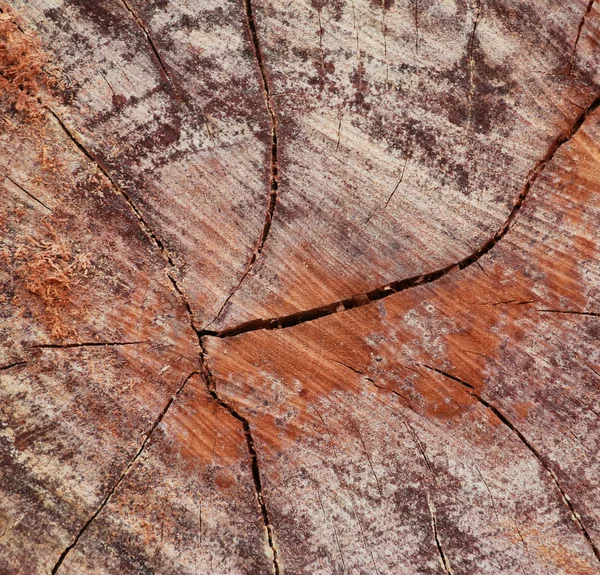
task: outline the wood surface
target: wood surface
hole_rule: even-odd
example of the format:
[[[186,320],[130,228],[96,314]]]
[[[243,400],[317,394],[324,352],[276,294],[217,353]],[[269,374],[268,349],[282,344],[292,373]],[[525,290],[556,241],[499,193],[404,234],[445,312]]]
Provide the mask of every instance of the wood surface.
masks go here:
[[[0,575],[255,575],[600,574],[600,3],[588,0],[14,0],[0,3]]]

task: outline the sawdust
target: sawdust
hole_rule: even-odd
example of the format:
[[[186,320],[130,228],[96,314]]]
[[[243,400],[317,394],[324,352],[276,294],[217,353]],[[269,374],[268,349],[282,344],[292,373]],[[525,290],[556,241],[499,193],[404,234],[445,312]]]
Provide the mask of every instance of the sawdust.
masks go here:
[[[24,29],[18,15],[6,2],[0,2],[0,90],[9,100],[14,109],[27,115],[30,120],[39,120],[43,115],[43,111],[37,100],[38,94],[45,88],[51,88],[57,81],[48,70],[48,57],[42,49],[39,39],[33,34]]]
[[[88,274],[90,266],[90,257],[86,254],[80,253],[76,254],[56,232],[50,225],[46,223],[47,235],[44,239],[28,237],[24,243],[17,251],[16,255],[18,259],[24,262],[18,270],[18,274],[22,281],[22,285],[27,292],[36,296],[43,308],[38,315],[49,327],[52,335],[56,337],[64,337],[69,334],[69,330],[65,326],[64,319],[69,316],[69,309],[72,295],[75,289]]]

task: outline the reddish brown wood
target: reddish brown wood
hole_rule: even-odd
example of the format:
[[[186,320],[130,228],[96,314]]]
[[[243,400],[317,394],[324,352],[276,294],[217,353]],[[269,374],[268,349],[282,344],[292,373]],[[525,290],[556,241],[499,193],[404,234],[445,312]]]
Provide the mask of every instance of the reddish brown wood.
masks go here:
[[[0,6],[0,285],[0,574],[376,574],[600,574],[599,354],[600,94],[600,11],[594,0],[517,2],[512,0],[363,0],[324,2],[123,0],[19,0]]]

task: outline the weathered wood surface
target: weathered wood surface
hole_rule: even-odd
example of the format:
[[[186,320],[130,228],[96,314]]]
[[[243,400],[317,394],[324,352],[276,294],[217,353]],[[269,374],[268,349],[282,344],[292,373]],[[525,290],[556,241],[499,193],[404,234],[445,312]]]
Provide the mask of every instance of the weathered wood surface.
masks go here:
[[[0,230],[0,574],[435,574],[600,574],[600,260],[597,249],[600,220],[600,7],[593,1],[440,0],[264,1],[17,0],[0,6]]]

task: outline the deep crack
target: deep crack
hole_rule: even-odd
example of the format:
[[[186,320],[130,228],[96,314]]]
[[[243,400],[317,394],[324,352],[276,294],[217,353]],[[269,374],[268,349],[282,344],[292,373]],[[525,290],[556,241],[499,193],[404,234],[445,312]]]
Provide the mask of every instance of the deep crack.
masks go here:
[[[145,233],[159,249],[171,267],[176,268],[174,261],[160,238],[155,234],[150,226],[145,220],[140,211],[130,197],[117,183],[99,159],[87,149],[77,136],[72,132],[54,110],[45,104],[44,107],[53,117],[56,120],[63,131],[84,156],[98,168],[118,194],[122,196],[139,221],[142,228]]]
[[[152,435],[172,405],[181,394],[189,380],[195,375],[200,375],[200,372],[193,372],[186,377],[175,393],[169,400],[152,425],[146,434],[142,443],[132,459],[128,463],[116,481],[106,495],[99,506],[83,525],[69,545],[64,550],[61,554],[58,560],[52,569],[51,574],[55,575],[70,552],[77,544],[86,531],[106,506],[126,476],[135,464],[145,449]]]
[[[282,316],[265,319],[254,319],[220,331],[203,330],[200,336],[231,337],[251,331],[280,329],[292,327],[331,315],[367,305],[395,294],[422,285],[432,283],[451,273],[468,268],[493,249],[504,237],[510,229],[532,187],[546,167],[551,162],[558,150],[576,134],[583,124],[586,118],[600,106],[600,97],[598,97],[579,115],[570,129],[552,142],[543,158],[537,162],[531,171],[506,220],[494,235],[472,253],[457,262],[448,265],[442,268],[420,275],[395,281],[332,303]]]
[[[253,268],[264,247],[269,235],[278,200],[279,189],[278,156],[278,122],[271,96],[270,86],[258,35],[251,0],[244,0],[247,25],[256,60],[260,73],[265,103],[270,118],[271,128],[271,159],[268,203],[262,230],[253,252],[238,283],[222,304],[217,314],[207,325],[211,324],[218,320],[226,306],[245,280]]]
[[[580,39],[581,33],[583,29],[586,19],[592,8],[595,0],[589,0],[586,10],[580,21],[578,28],[576,38],[572,50],[570,61],[567,70],[567,75],[572,75],[572,71],[575,63],[578,44]]]
[[[251,468],[254,485],[255,494],[259,505],[268,543],[272,556],[273,570],[275,575],[281,575],[281,571],[278,558],[278,552],[274,540],[274,530],[271,523],[268,508],[264,496],[256,446],[252,435],[249,421],[218,395],[215,382],[211,371],[206,360],[206,353],[200,338],[201,352],[201,359],[204,377],[208,392],[215,402],[241,423],[251,461]]]
[[[280,575],[281,571],[279,566],[277,552],[274,542],[273,531],[263,493],[257,453],[251,433],[249,422],[219,397],[215,389],[211,374],[205,359],[205,353],[202,340],[203,332],[196,327],[193,312],[190,304],[184,292],[171,274],[167,275],[185,308],[190,322],[191,327],[198,337],[200,355],[202,366],[202,374],[205,379],[209,393],[216,402],[242,423],[248,449],[251,459],[252,472],[254,487],[267,535],[268,543],[271,550],[275,575]],[[56,120],[67,136],[86,157],[93,162],[114,188],[124,199],[137,218],[143,231],[151,240],[158,249],[171,268],[176,271],[177,267],[160,238],[153,232],[128,194],[118,186],[101,163],[94,157],[68,128],[57,114],[50,107],[44,106]],[[74,540],[61,555],[51,573],[55,574],[69,552],[77,543],[85,531],[106,505],[126,474],[143,450],[149,438],[148,435],[139,451],[103,501],[101,505],[84,525]],[[173,402],[183,390],[186,380],[169,402],[150,432],[151,434]]]
[[[566,315],[577,315],[595,317],[600,317],[600,312],[584,311],[569,310],[547,309],[539,309],[535,311],[543,313],[568,314]]]
[[[143,232],[150,240],[160,252],[163,258],[171,268],[171,272],[177,272],[178,269],[172,257],[163,242],[146,221],[137,206],[126,191],[122,189],[112,177],[102,163],[92,154],[66,125],[56,112],[47,105],[42,104],[57,122],[63,131],[77,148],[89,161],[93,163],[104,176],[118,195],[122,196],[125,201],[137,219]],[[171,273],[167,273],[168,278],[185,307],[193,329],[197,332],[198,331],[194,324],[193,314],[189,302],[182,289]]]
[[[582,520],[580,515],[576,511],[570,498],[561,485],[556,474],[546,462],[539,452],[529,441],[517,427],[509,420],[499,408],[489,402],[476,392],[474,386],[463,380],[451,374],[437,368],[422,364],[428,370],[435,372],[452,381],[459,384],[467,389],[469,394],[477,400],[482,405],[488,409],[505,425],[516,435],[525,446],[535,457],[543,468],[550,476],[553,482],[560,493],[563,501],[568,508],[572,517],[577,524],[592,550],[597,560],[600,562],[600,551],[593,541]]]

